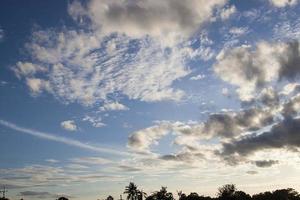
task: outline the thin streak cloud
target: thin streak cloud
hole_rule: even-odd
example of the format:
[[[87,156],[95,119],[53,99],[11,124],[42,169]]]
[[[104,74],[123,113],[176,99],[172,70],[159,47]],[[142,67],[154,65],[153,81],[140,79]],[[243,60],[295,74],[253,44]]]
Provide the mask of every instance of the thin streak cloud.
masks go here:
[[[95,146],[88,144],[72,139],[64,137],[59,136],[55,136],[55,135],[35,130],[22,127],[10,122],[3,120],[0,119],[0,123],[1,125],[11,129],[37,137],[43,139],[57,142],[76,147],[83,149],[101,153],[105,153],[124,156],[129,156],[130,154],[128,153],[119,151],[114,149],[106,148]]]

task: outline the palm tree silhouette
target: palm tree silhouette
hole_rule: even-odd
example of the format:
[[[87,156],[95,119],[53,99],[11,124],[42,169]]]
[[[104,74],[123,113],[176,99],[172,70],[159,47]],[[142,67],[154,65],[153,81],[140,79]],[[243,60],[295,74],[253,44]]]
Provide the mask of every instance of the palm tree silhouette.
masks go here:
[[[140,200],[144,200],[142,199],[147,197],[147,194],[141,190],[138,190],[138,198],[136,199]]]
[[[132,182],[130,182],[128,186],[125,187],[125,188],[124,194],[127,194],[127,200],[138,200],[139,194],[139,190],[138,190],[136,185]]]
[[[172,193],[167,191],[167,187],[162,187],[160,191],[155,192],[150,196],[146,199],[151,200],[174,200],[173,195]]]

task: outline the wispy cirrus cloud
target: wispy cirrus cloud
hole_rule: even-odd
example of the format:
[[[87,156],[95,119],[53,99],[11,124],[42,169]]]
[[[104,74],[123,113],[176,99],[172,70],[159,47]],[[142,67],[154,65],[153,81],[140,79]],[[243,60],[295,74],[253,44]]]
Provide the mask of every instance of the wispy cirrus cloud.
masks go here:
[[[101,153],[105,153],[117,155],[126,156],[131,155],[123,151],[120,151],[112,149],[95,146],[76,140],[69,138],[63,137],[48,133],[38,131],[31,129],[25,128],[4,120],[0,120],[1,125],[19,132],[31,135],[39,138],[57,142],[76,147],[83,149]]]

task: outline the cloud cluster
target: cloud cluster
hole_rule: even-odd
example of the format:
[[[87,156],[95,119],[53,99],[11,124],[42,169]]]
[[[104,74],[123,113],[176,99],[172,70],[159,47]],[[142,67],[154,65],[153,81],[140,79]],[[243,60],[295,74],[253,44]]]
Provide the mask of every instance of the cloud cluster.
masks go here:
[[[297,150],[300,146],[299,127],[300,129],[300,119],[294,119],[290,118],[283,121],[275,125],[268,131],[262,133],[258,135],[254,134],[237,140],[233,140],[231,143],[227,143],[223,145],[223,149],[222,154],[227,156],[230,155],[247,156],[258,151],[266,149],[273,149],[286,148],[292,150]]]
[[[184,92],[180,90],[176,90],[172,88],[172,83],[176,80],[189,74],[189,70],[183,65],[184,58],[179,54],[177,54],[175,49],[168,53],[159,44],[151,40],[133,41],[126,37],[118,36],[107,41],[92,34],[80,33],[73,31],[66,31],[58,33],[53,30],[35,32],[31,42],[27,44],[27,48],[36,63],[28,62],[18,62],[14,70],[18,76],[24,78],[32,92],[36,94],[46,91],[52,94],[57,98],[66,103],[71,102],[77,102],[84,105],[93,105],[97,102],[100,103],[109,100],[109,94],[118,93],[125,95],[131,99],[136,99],[144,101],[179,100],[183,97]]]
[[[131,148],[135,150],[149,150],[150,146],[157,143],[160,139],[168,134],[173,133],[179,137],[174,140],[175,144],[182,146],[190,150],[197,150],[197,144],[195,140],[218,138],[232,138],[240,135],[246,132],[258,130],[267,125],[273,123],[274,119],[272,111],[268,109],[250,108],[252,109],[247,109],[237,112],[231,112],[211,114],[205,122],[176,122],[164,121],[160,122],[156,125],[137,131],[129,136],[128,145]]]
[[[168,122],[162,122],[157,125],[140,130],[135,132],[129,136],[128,141],[128,147],[136,151],[144,152],[149,151],[150,146],[157,143],[162,137],[166,135],[170,132],[170,128],[172,125]]]
[[[107,125],[104,123],[103,122],[101,117],[96,116],[86,115],[82,120],[82,121],[86,121],[92,124],[92,126],[96,127],[97,128],[103,127]]]
[[[96,0],[92,0],[87,6],[82,6],[77,2],[73,3],[69,8],[69,13],[76,19],[84,17],[88,17],[96,27],[101,29],[104,34],[109,34],[113,32],[123,33],[131,37],[142,37],[148,35],[153,37],[157,37],[167,39],[174,36],[181,37],[188,37],[197,30],[202,23],[210,20],[213,15],[213,12],[215,8],[223,6],[226,2],[226,0],[212,0],[208,2],[203,0],[189,0],[185,1],[175,0],[158,1],[144,0],[135,0],[137,1],[124,0],[120,1],[116,0],[105,0],[100,2]]]
[[[31,40],[24,46],[31,58],[25,61],[19,61],[13,69],[17,77],[24,79],[32,93],[36,95],[44,91],[52,94],[58,99],[65,103],[74,102],[90,106],[100,103],[111,102],[110,94],[119,94],[135,100],[139,100],[148,102],[168,100],[181,100],[185,94],[182,90],[173,88],[174,82],[188,75],[190,71],[186,65],[186,58],[198,56],[205,58],[211,57],[211,50],[202,48],[194,50],[189,47],[188,38],[199,29],[204,22],[210,21],[214,14],[215,10],[224,6],[227,0],[216,0],[208,1],[189,0],[184,2],[177,0],[158,1],[142,0],[133,1],[127,0],[100,1],[92,0],[83,4],[75,1],[70,4],[68,9],[69,13],[82,29],[75,30],[67,28],[42,30],[33,32]],[[103,110],[121,109],[127,109],[116,104],[112,104],[103,106]]]
[[[242,100],[247,101],[253,99],[258,89],[260,89],[268,84],[286,79],[287,80],[294,80],[299,75],[300,69],[300,60],[299,41],[294,41],[287,43],[275,43],[259,42],[254,50],[249,46],[242,46],[232,49],[222,50],[217,57],[217,62],[214,66],[215,73],[223,80],[238,87],[237,92]]]

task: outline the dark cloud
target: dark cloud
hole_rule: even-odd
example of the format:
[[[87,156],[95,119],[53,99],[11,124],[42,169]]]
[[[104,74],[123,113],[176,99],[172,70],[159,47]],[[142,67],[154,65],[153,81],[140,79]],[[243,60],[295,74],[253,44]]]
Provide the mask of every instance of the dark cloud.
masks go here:
[[[274,90],[272,89],[274,88],[266,88],[268,89],[264,89],[261,93],[259,98],[259,102],[263,104],[264,105],[271,107],[277,106],[279,104],[280,100],[278,93]]]
[[[283,105],[282,115],[285,117],[289,117],[296,116],[299,111],[300,105],[300,95],[296,95]]]
[[[124,33],[130,36],[142,36],[144,35],[157,36],[174,32],[178,32],[185,36],[190,34],[197,30],[202,23],[210,19],[214,8],[223,6],[227,1],[221,0],[212,0],[208,2],[201,0],[185,0],[187,1],[175,0],[156,1],[146,0],[140,1],[124,0],[126,1],[110,0],[99,1],[93,0],[95,1],[90,1],[89,5],[86,7],[81,6],[78,2],[72,3],[69,7],[69,13],[73,18],[77,19],[81,16],[87,16],[92,21],[93,25],[101,27],[103,32],[119,32]]]
[[[28,187],[28,186],[13,184],[4,184],[5,188],[8,189],[19,189]],[[0,179],[0,183],[1,181],[3,179]]]
[[[57,196],[57,195],[49,193],[50,192],[42,192],[28,191],[22,191],[24,192],[20,192],[19,195],[19,196],[33,198],[56,198]]]
[[[164,155],[159,158],[166,161],[177,161],[188,162],[192,162],[196,160],[203,159],[204,157],[204,155],[200,153],[196,153],[184,152],[185,153],[172,154]]]
[[[277,160],[259,160],[257,161],[253,161],[253,165],[254,164],[258,167],[264,168],[273,166],[274,165],[279,163],[279,161]]]
[[[279,73],[280,77],[281,78],[285,78],[293,80],[299,76],[300,70],[300,53],[299,42],[295,40],[286,44],[287,46],[285,51],[283,55],[280,55],[280,63],[281,65]]]
[[[205,123],[203,133],[206,134],[216,135],[222,137],[226,137],[230,138],[243,132],[249,131],[253,131],[258,130],[263,127],[271,124],[274,120],[272,115],[269,110],[265,110],[261,108],[252,108],[244,110],[234,113],[226,113],[214,114],[210,115],[208,119]]]
[[[245,173],[252,175],[258,174],[258,172],[257,171],[253,171],[251,170],[252,171],[248,171]]]
[[[278,149],[282,148],[293,149],[297,149],[300,145],[300,119],[287,118],[273,126],[270,130],[265,132],[261,134],[253,134],[249,136],[244,137],[238,140],[233,140],[232,142],[223,144],[223,149],[221,153],[222,157],[229,157],[233,156],[234,157],[237,155],[241,157],[244,157],[254,153],[255,152],[267,149]]]

